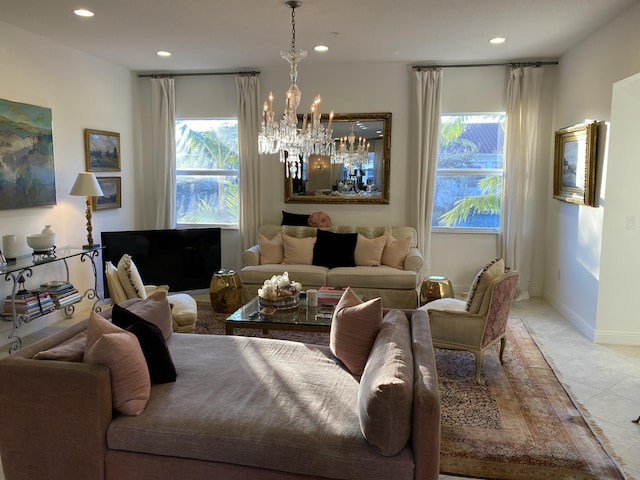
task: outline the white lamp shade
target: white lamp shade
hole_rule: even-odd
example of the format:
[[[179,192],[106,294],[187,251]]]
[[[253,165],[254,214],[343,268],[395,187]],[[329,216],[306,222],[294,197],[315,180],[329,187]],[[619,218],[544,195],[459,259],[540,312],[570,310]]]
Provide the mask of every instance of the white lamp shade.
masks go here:
[[[94,174],[89,172],[82,172],[79,173],[73,186],[70,192],[70,195],[77,196],[89,196],[94,197],[103,196],[104,194]]]

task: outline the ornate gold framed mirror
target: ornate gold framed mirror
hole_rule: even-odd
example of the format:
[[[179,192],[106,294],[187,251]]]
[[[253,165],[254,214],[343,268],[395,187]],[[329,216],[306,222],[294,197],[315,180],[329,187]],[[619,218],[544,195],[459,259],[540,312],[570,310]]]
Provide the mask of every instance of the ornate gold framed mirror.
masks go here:
[[[352,131],[357,145],[365,145],[366,153],[358,155],[347,153],[330,157],[313,155],[302,166],[301,178],[285,178],[285,203],[340,203],[389,204],[390,174],[391,112],[383,113],[364,113],[334,114],[332,124],[333,136],[336,140],[336,151]]]

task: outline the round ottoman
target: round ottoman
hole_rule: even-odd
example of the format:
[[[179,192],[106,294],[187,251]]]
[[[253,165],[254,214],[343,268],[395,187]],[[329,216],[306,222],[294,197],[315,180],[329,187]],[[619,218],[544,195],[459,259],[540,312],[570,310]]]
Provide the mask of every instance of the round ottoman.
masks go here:
[[[187,294],[181,293],[168,295],[167,298],[171,307],[173,330],[174,332],[185,333],[195,333],[195,325],[197,317],[197,304],[194,298]]]

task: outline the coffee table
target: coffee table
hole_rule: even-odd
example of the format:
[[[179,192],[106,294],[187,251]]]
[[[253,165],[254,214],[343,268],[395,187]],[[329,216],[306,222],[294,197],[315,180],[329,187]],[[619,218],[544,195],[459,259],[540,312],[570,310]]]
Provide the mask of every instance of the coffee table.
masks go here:
[[[225,331],[227,335],[234,335],[234,328],[255,328],[262,329],[267,335],[269,330],[301,331],[310,332],[329,332],[331,327],[332,312],[334,307],[330,306],[309,307],[301,304],[297,308],[285,310],[278,310],[270,315],[258,315],[250,318],[251,313],[261,310],[257,296],[228,317],[225,321]]]

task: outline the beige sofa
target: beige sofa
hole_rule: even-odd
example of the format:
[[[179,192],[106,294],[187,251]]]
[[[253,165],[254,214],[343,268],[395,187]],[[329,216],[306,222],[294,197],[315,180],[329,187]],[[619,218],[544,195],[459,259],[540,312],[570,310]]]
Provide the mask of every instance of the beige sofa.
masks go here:
[[[349,286],[364,300],[381,297],[385,308],[397,308],[410,309],[418,307],[418,293],[422,280],[423,257],[417,248],[417,234],[415,229],[407,226],[385,227],[372,227],[332,226],[320,230],[335,233],[358,233],[371,240],[386,235],[394,239],[409,239],[408,252],[400,268],[395,268],[384,264],[375,266],[363,265],[329,268],[308,263],[304,264],[264,263],[261,254],[260,245],[255,245],[242,253],[243,267],[239,273],[243,286],[243,297],[246,302],[256,296],[258,290],[266,280],[287,270],[291,279],[301,283],[304,290],[312,288],[316,289],[325,286]],[[259,227],[259,235],[272,242],[280,234],[299,239],[317,236],[318,228],[311,227],[267,225]]]
[[[363,435],[361,382],[332,355],[329,347],[262,338],[172,333],[166,342],[177,371],[176,382],[152,385],[150,397],[143,412],[136,417],[113,413],[110,369],[104,365],[78,362],[33,359],[37,353],[61,344],[86,329],[87,320],[0,360],[0,426],[0,451],[6,480],[77,480],[248,479],[352,479],[437,480],[439,467],[440,404],[435,363],[428,320],[424,311],[394,311],[385,314],[396,316],[393,332],[406,332],[402,351],[413,380],[408,382],[407,436],[394,456],[381,455]],[[376,410],[366,410],[375,428],[385,428],[398,406],[398,398],[387,403],[376,421]],[[369,356],[362,381],[368,370],[375,375],[382,359],[376,352],[388,350],[384,343],[378,351],[379,334]]]

